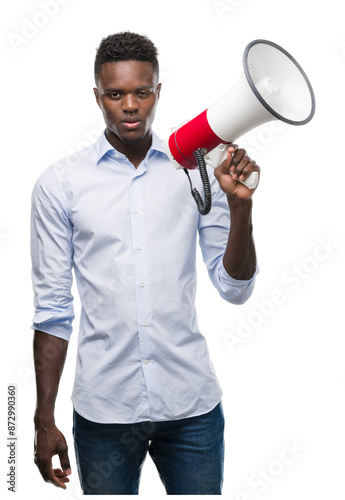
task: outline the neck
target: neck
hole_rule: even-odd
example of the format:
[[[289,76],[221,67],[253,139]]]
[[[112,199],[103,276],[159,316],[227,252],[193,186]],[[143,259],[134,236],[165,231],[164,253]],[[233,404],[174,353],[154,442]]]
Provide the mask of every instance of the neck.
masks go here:
[[[112,146],[118,151],[125,155],[132,164],[137,168],[145,157],[152,144],[152,134],[151,130],[146,134],[140,142],[136,144],[126,143],[121,140],[115,133],[106,128],[106,135],[107,139]]]

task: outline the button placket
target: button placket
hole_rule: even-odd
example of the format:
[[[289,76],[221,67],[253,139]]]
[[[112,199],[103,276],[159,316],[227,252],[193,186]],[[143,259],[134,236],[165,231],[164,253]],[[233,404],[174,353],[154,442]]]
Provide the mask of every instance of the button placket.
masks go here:
[[[133,257],[135,276],[136,290],[137,319],[141,362],[145,365],[147,360],[151,360],[153,349],[149,327],[151,315],[151,310],[149,290],[148,283],[149,285],[148,273],[146,248],[145,222],[144,215],[142,193],[143,175],[138,175],[132,179],[130,187],[130,206],[132,235]],[[150,382],[146,379],[147,386]]]

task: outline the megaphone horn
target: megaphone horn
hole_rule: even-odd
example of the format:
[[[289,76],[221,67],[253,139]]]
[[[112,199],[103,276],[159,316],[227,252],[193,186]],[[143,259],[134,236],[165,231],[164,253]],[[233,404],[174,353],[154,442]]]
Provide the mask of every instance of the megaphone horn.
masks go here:
[[[218,164],[219,160],[228,147],[223,146],[232,143],[239,137],[256,127],[272,120],[280,120],[292,125],[302,125],[308,123],[315,114],[315,98],[313,90],[308,78],[299,64],[288,52],[278,45],[266,40],[259,39],[251,42],[246,46],[243,57],[243,64],[244,72],[236,84],[225,95],[215,102],[207,109],[172,133],[165,143],[165,149],[170,159],[176,168],[182,168],[188,171],[197,168],[206,171],[201,165],[200,154],[214,169]],[[256,187],[258,180],[258,172],[253,172],[243,183],[252,189]]]

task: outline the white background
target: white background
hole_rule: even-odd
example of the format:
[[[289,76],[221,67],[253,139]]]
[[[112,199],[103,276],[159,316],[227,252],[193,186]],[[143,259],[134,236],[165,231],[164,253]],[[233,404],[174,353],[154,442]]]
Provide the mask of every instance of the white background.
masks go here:
[[[344,112],[345,50],[344,13],[340,1],[277,0],[202,0],[146,1],[19,0],[1,3],[2,35],[2,75],[1,134],[2,139],[0,236],[2,353],[0,472],[0,490],[10,497],[6,484],[7,462],[7,384],[17,384],[17,497],[76,499],[81,497],[75,462],[71,429],[71,395],[76,347],[76,331],[73,336],[57,402],[57,423],[69,442],[73,473],[66,492],[44,483],[33,462],[33,416],[35,404],[31,320],[33,313],[29,249],[29,217],[31,188],[39,174],[53,162],[95,141],[104,126],[93,96],[93,62],[96,48],[103,36],[126,29],[149,35],[160,50],[162,93],[154,129],[164,139],[172,127],[202,111],[236,82],[242,70],[242,53],[248,42],[259,37],[273,41],[284,47],[299,61],[313,84],[317,106],[315,118],[305,127],[294,127],[277,122],[261,126],[236,142],[243,144],[263,169],[254,204],[255,239],[260,267],[256,288],[248,303],[240,307],[224,303],[211,286],[200,258],[198,296],[199,323],[208,341],[212,359],[224,392],[223,402],[226,419],[226,448],[224,496],[230,500],[344,498],[344,393],[343,256]],[[166,495],[150,458],[144,464],[140,496]]]

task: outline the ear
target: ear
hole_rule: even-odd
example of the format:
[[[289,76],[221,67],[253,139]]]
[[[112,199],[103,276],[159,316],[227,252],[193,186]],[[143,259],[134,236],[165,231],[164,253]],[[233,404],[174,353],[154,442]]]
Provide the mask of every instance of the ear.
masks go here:
[[[94,93],[96,100],[97,103],[100,108],[99,96],[99,92],[97,88],[93,88]]]
[[[162,87],[162,83],[159,83],[157,87],[157,96],[159,100],[161,88]]]

